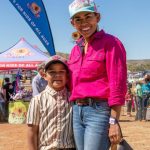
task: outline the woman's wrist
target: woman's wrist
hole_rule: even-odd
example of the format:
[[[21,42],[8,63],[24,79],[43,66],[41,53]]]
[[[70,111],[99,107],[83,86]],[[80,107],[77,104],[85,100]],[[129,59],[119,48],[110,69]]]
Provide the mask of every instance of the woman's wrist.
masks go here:
[[[121,110],[121,106],[112,106],[111,109],[111,116],[110,114],[111,117],[116,119],[119,120]]]
[[[118,119],[114,118],[115,117],[110,116],[109,120],[109,124],[114,125],[118,123]]]

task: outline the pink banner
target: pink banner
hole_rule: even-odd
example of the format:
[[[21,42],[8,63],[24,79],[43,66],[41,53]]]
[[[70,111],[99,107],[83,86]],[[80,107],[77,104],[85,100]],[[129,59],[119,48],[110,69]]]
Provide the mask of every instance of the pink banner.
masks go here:
[[[41,61],[31,62],[27,61],[29,62],[1,62],[0,65],[0,70],[13,69],[19,68],[24,69],[37,69],[37,66],[40,62],[41,64]]]

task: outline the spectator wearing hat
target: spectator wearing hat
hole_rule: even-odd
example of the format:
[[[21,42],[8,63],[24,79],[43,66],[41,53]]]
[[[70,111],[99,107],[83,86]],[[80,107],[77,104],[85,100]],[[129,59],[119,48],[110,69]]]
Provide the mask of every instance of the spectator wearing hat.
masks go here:
[[[80,35],[78,41],[76,38],[76,44],[73,48],[70,55],[68,63],[71,75],[71,94],[70,99],[73,103],[73,128],[76,145],[78,150],[108,150],[110,146],[110,141],[113,145],[119,143],[121,138],[120,129],[118,124],[121,108],[125,101],[126,87],[127,76],[126,63],[126,53],[123,45],[118,38],[109,34],[105,33],[104,30],[99,30],[98,23],[101,18],[100,14],[97,9],[97,7],[93,0],[74,0],[69,6],[70,22]]]
[[[45,67],[45,79],[47,80],[48,84],[45,90],[43,91],[39,94],[32,98],[29,108],[27,117],[28,131],[28,137],[29,149],[36,150],[70,150],[74,150],[75,145],[74,144],[73,134],[72,127],[72,108],[70,103],[69,102],[69,92],[66,86],[68,81],[69,73],[67,65],[65,59],[57,55],[55,55],[50,58]]]
[[[47,81],[44,79],[45,75],[44,71],[45,63],[40,63],[42,64],[39,64],[37,68],[38,74],[33,78],[32,82],[32,86],[33,94],[32,93],[33,96],[37,95],[43,91],[47,85]]]

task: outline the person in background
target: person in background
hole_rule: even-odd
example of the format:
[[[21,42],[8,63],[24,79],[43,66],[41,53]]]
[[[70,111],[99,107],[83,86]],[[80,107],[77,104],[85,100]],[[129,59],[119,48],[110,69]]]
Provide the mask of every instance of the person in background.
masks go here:
[[[75,140],[76,145],[78,150],[108,150],[110,146],[110,141],[113,145],[119,143],[121,138],[120,129],[118,124],[121,108],[125,101],[126,87],[127,76],[126,63],[126,53],[123,45],[118,38],[109,34],[105,33],[104,30],[99,30],[98,24],[101,18],[100,14],[94,1],[88,0],[75,0],[69,5],[70,21],[73,26],[81,36],[76,42],[76,44],[73,48],[69,57],[68,63],[70,71],[71,79],[70,87],[71,91],[71,95],[70,100],[73,104],[73,128]]]
[[[133,116],[131,114],[132,105],[133,99],[133,95],[130,88],[128,88],[125,98],[127,107],[127,116],[129,117]]]
[[[141,81],[137,81],[136,84],[136,97],[137,111],[135,120],[137,120],[141,121],[142,119],[143,103],[142,105],[143,101],[142,96],[143,98],[142,93],[142,82]]]
[[[142,90],[143,104],[143,116],[142,120],[146,120],[146,112],[148,104],[148,103],[150,96],[150,83],[149,85],[150,80],[148,75],[146,75],[145,74],[144,79],[142,86]]]
[[[69,102],[69,92],[66,86],[68,81],[69,75],[68,67],[67,66],[66,59],[57,55],[55,55],[50,58],[45,67],[45,71],[46,75],[45,78],[48,82],[46,89],[39,94],[34,97],[33,98],[30,103],[30,105],[28,111],[27,119],[28,129],[28,138],[29,150],[75,150],[74,147],[75,147],[74,143],[72,127],[72,108],[70,103]]]
[[[133,112],[137,111],[137,107],[136,98],[136,82],[135,81],[131,83],[132,85],[130,89],[131,90],[132,98],[132,106],[131,111]],[[129,89],[129,86],[128,87]]]
[[[12,83],[13,89],[13,93],[16,94],[17,83],[16,78],[16,76]]]
[[[10,100],[10,94],[13,94],[13,87],[12,83],[11,83],[9,78],[5,77],[7,78],[4,79],[5,83],[2,88],[3,92],[4,98],[7,102]]]
[[[8,107],[10,99],[10,95],[13,94],[13,88],[12,83],[11,83],[9,78],[7,77],[4,79],[5,83],[2,88],[2,92],[4,96],[5,104],[6,120],[8,116]]]
[[[45,75],[44,71],[45,63],[40,63],[42,64],[39,64],[37,68],[38,74],[33,78],[32,82],[32,86],[33,94],[32,93],[33,96],[37,95],[43,91],[47,85],[47,81],[44,79]]]
[[[5,109],[5,102],[3,93],[0,92],[0,121],[5,121],[6,117],[5,114],[6,116]]]

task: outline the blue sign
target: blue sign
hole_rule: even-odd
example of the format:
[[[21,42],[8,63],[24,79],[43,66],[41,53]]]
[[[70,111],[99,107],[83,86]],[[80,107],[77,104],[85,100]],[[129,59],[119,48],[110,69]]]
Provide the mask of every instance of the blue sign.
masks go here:
[[[25,20],[35,33],[47,50],[50,54],[52,56],[56,54],[54,44],[52,35],[49,23],[45,9],[44,5],[42,1],[43,0],[9,0],[12,4],[17,10]]]

